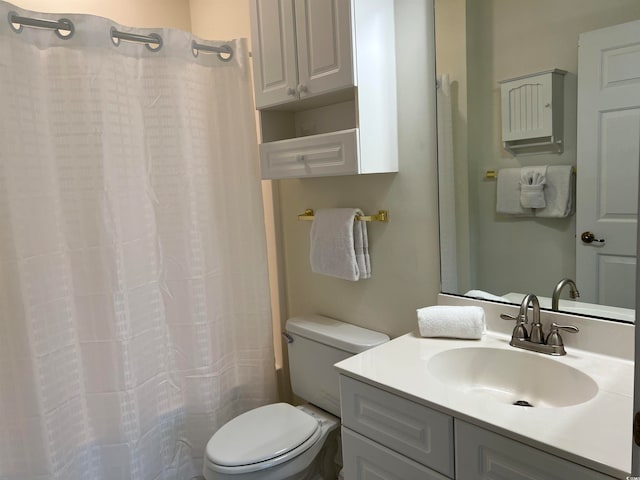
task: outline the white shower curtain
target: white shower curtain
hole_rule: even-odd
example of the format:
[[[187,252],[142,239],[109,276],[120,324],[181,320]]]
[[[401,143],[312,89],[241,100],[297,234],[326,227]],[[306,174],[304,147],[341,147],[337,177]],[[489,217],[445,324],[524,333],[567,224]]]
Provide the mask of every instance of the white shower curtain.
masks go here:
[[[441,291],[451,293],[458,293],[457,262],[456,204],[453,140],[452,107],[450,78],[448,74],[438,75],[437,94],[437,126],[438,148],[438,170],[440,237],[441,277]]]
[[[57,20],[61,15],[35,14],[0,1],[0,480],[119,480],[190,479],[200,474],[205,444],[217,427],[242,411],[274,400],[276,394],[263,216],[256,160],[256,138],[245,41],[232,41],[233,57],[225,62],[215,54],[193,54],[190,34],[174,30],[153,30],[162,37],[163,46],[156,52],[139,43],[111,40],[110,27],[148,36],[151,31],[127,29],[103,18],[81,15],[65,15],[76,27],[71,39],[62,39],[52,30],[25,27],[16,33],[7,21],[10,10],[26,17]]]

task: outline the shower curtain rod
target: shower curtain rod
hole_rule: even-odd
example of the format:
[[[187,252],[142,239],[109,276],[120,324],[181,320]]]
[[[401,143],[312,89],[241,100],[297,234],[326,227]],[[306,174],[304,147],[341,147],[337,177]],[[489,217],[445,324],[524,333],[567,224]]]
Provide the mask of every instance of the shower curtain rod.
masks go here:
[[[62,18],[57,21],[48,20],[19,16],[14,11],[8,14],[8,20],[11,27],[15,32],[20,32],[23,26],[51,29],[56,31],[59,37],[65,39],[71,38],[74,32],[74,25],[69,19]],[[130,33],[122,32],[113,27],[110,32],[112,37],[121,40],[157,45],[153,50],[158,50],[162,45],[162,37],[154,33],[149,36]],[[194,40],[191,45],[193,50],[217,53],[220,59],[226,61],[230,60],[233,53],[232,48],[226,44],[219,47],[206,45],[198,43]],[[63,36],[58,32],[61,30],[71,32]],[[13,25],[15,24],[21,25],[16,29]],[[229,55],[222,58],[221,54]]]

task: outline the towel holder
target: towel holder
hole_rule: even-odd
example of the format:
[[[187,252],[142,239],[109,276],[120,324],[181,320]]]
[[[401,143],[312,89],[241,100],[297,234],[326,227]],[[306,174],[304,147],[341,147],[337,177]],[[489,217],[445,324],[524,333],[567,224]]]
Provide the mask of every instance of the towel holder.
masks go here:
[[[484,178],[490,180],[492,180],[497,179],[498,175],[498,171],[496,170],[487,170],[485,173]],[[571,169],[573,175],[575,175],[577,170],[575,166]]]
[[[373,221],[389,223],[389,214],[388,210],[379,210],[377,215],[358,215],[355,217],[355,221],[375,222]],[[298,220],[305,221],[312,221],[314,218],[314,211],[311,209],[305,209],[304,213],[298,215]]]

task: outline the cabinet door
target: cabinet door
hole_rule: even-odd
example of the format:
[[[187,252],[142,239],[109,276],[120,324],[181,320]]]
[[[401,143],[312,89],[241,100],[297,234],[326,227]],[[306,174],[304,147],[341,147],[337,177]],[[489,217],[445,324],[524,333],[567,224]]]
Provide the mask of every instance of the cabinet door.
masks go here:
[[[342,421],[344,426],[441,473],[453,477],[454,458],[453,451],[453,419],[449,416],[346,376],[340,375],[341,411]]]
[[[461,480],[566,480],[570,479],[583,480],[613,480],[613,478],[563,459],[469,424],[455,420],[455,449],[456,479]]]
[[[296,56],[293,0],[251,0],[250,8],[252,28],[252,47],[255,97],[256,105],[258,109],[298,99],[296,89],[298,81],[297,76],[297,61]]]
[[[525,78],[508,81],[501,84],[502,122],[502,141],[524,140],[528,139],[553,136],[553,107],[561,109],[561,105],[554,106],[552,102],[552,72],[530,76]]]
[[[297,89],[301,99],[306,97],[341,89],[352,86],[354,82],[353,75],[351,20],[351,0],[295,0],[296,33],[298,57],[298,84]]]
[[[371,440],[343,427],[342,432],[344,475],[345,480],[448,480],[446,477],[422,465],[378,444]]]

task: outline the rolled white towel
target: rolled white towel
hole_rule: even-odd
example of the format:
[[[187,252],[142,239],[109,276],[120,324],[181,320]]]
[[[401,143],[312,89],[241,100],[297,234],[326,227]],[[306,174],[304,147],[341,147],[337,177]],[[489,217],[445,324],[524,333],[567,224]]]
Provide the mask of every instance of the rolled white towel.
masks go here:
[[[485,330],[485,317],[484,308],[477,306],[447,306],[441,305],[421,308],[417,310],[418,323],[420,335],[424,337],[447,337],[465,339],[480,339]]]

